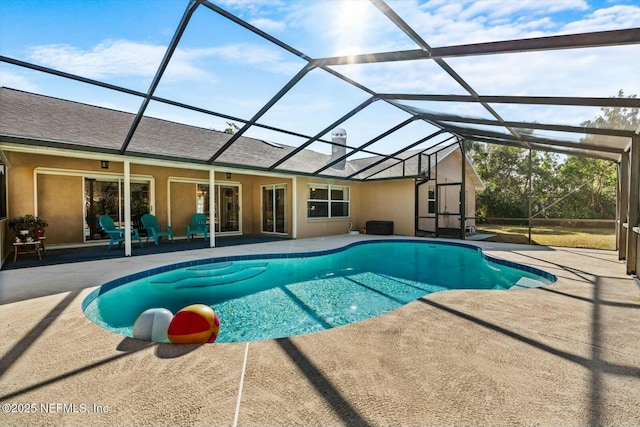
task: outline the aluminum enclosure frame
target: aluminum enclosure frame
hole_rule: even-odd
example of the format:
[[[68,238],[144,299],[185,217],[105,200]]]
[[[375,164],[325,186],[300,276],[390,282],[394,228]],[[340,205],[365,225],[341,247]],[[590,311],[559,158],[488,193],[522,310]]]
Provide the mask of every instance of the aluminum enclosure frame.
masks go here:
[[[319,176],[344,180],[365,181],[399,178],[419,178],[422,171],[407,173],[404,166],[399,176],[374,177],[380,173],[364,174],[371,169],[387,161],[405,164],[403,153],[429,141],[431,132],[425,134],[423,139],[403,142],[403,147],[384,154],[368,147],[409,123],[422,121],[435,128],[437,133],[447,133],[452,137],[538,150],[610,160],[618,164],[626,183],[618,187],[627,194],[619,194],[619,199],[627,201],[627,206],[619,204],[619,221],[627,224],[626,244],[617,245],[627,251],[621,258],[638,257],[636,248],[638,217],[639,129],[578,127],[570,123],[562,124],[537,123],[504,119],[494,108],[494,104],[640,108],[640,98],[624,98],[497,95],[483,94],[472,87],[445,59],[459,57],[472,58],[519,52],[534,52],[634,45],[640,44],[640,28],[635,28],[491,42],[432,47],[383,0],[369,1],[415,44],[416,49],[345,56],[314,58],[207,0],[189,0],[164,55],[146,92],[142,92],[0,55],[0,62],[138,97],[141,101],[136,115],[118,151],[119,155],[166,158],[154,152],[139,153],[130,149],[129,144],[134,136],[150,102],[154,101],[197,112],[242,123],[242,127],[219,148],[212,151],[205,162],[179,158],[175,160],[218,166],[228,166],[307,176]],[[222,111],[215,111],[156,96],[154,94],[194,13],[200,7],[217,14],[305,62],[304,66],[251,117],[235,117]],[[350,112],[321,127],[322,131],[312,136],[260,122],[261,118],[312,71],[321,70],[367,94],[367,101],[351,107]],[[332,66],[352,64],[383,64],[400,61],[432,61],[454,80],[467,95],[380,93],[336,71]],[[322,168],[313,167],[304,171],[286,169],[284,164],[315,143],[336,144],[322,137],[337,126],[380,101],[409,116],[400,125],[396,123],[363,144],[351,147],[345,155],[328,161]],[[305,139],[303,143],[265,168],[220,161],[221,156],[252,127],[257,127]],[[422,111],[406,103],[415,101],[476,103],[494,118],[488,119]],[[537,129],[563,133],[606,136],[623,138],[617,142],[603,141],[598,143],[521,135],[517,129]],[[356,172],[338,173],[330,167],[343,160],[351,160],[358,152],[376,157],[373,164],[360,168]],[[497,131],[488,131],[473,125],[493,126]],[[14,135],[0,135],[5,140],[15,139]],[[629,264],[635,272],[638,261]],[[618,242],[624,237],[619,233]],[[424,151],[430,147],[419,147]]]

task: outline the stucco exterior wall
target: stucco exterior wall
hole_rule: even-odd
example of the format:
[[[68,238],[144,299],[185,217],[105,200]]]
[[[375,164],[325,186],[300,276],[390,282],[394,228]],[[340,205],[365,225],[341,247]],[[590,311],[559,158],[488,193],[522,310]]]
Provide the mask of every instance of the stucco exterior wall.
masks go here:
[[[258,177],[248,175],[233,173],[229,181],[226,180],[226,174],[221,173],[219,178],[217,173],[216,176],[216,180],[220,180],[220,184],[231,183],[237,183],[240,185],[241,197],[242,197],[240,214],[242,223],[241,224],[241,229],[243,234],[258,234],[260,231],[259,224],[255,224],[260,220],[255,220],[254,216],[260,214],[260,208],[254,204],[255,194],[258,190],[255,189],[255,181]]]
[[[38,174],[37,178],[38,198],[38,216],[46,219],[49,225],[46,230],[47,243],[51,244],[62,243],[82,243],[84,238],[82,194],[83,184],[81,176],[67,176]]]
[[[297,212],[297,238],[304,238],[348,233],[349,229],[359,230],[365,227],[367,221],[376,220],[394,221],[394,234],[414,235],[415,185],[412,179],[369,182],[355,182],[307,177],[296,177],[296,205],[294,210],[293,177],[249,175],[234,171],[228,179],[226,172],[215,172],[216,185],[240,185],[242,234],[262,234],[262,185],[282,184],[286,186],[287,235],[293,236],[293,214]],[[101,177],[122,178],[124,168],[122,162],[111,161],[108,169],[101,169],[100,161],[43,154],[6,152],[9,163],[8,186],[9,218],[32,213],[44,218],[51,224],[47,230],[47,244],[83,242],[84,177]],[[132,164],[130,168],[132,179],[149,180],[152,184],[149,188],[153,212],[160,224],[172,224],[175,238],[186,236],[186,225],[190,223],[192,214],[196,212],[196,183],[209,183],[209,171],[163,165]],[[350,216],[343,218],[308,218],[307,205],[309,185],[327,184],[349,187]],[[441,162],[438,170],[440,182],[460,182],[460,153],[453,153]],[[475,209],[475,192],[468,173],[468,212],[471,217]],[[457,195],[452,192],[445,199],[453,201],[457,210]],[[34,204],[34,176],[37,180],[38,197]],[[427,186],[422,186],[421,191],[427,191]],[[426,194],[420,197],[426,201]]]
[[[33,167],[19,166],[13,167],[12,165],[9,169],[9,174],[7,179],[8,191],[9,218],[35,213],[34,198],[33,171]]]
[[[394,225],[394,234],[414,236],[415,232],[414,229],[415,207],[414,209],[415,192],[413,180],[397,180],[392,181],[383,181],[367,183],[362,184],[362,190],[360,200],[360,209],[362,213],[359,220],[364,228],[367,221],[373,221],[377,220],[388,221],[393,221]]]
[[[175,182],[171,182],[170,187],[170,197],[171,223],[174,237],[186,236],[186,225],[191,223],[191,217],[196,211],[196,183]]]
[[[360,183],[335,180],[326,180],[315,178],[298,177],[297,182],[298,237],[303,238],[331,235],[344,234],[348,232],[351,223],[353,230],[357,230],[361,225],[360,214],[360,192],[362,187]],[[349,187],[350,197],[350,216],[345,218],[308,218],[307,211],[308,189],[310,184],[331,184]]]
[[[78,243],[83,241],[83,211],[82,178],[78,176],[53,175],[35,174],[36,168],[41,167],[54,168],[62,170],[81,169],[87,171],[100,171],[99,161],[93,161],[35,154],[5,152],[9,163],[7,180],[8,192],[9,218],[31,214],[37,215],[47,220],[49,226],[46,230],[47,244],[66,243]],[[37,202],[34,197],[34,179],[37,179],[38,194]]]

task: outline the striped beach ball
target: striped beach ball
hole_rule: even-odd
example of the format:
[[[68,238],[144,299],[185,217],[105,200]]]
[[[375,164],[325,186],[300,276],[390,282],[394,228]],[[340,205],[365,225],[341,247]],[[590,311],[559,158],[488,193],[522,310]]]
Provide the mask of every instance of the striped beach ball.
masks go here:
[[[220,321],[216,313],[210,306],[203,304],[195,304],[183,308],[176,313],[168,327],[168,338],[171,343],[190,344],[214,343],[218,335],[220,327]]]

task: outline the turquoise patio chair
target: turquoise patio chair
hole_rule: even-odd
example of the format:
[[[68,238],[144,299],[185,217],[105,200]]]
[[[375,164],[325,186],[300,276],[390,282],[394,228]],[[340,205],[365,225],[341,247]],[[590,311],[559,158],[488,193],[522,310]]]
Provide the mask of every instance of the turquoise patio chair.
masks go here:
[[[169,237],[173,244],[173,235],[171,226],[162,226],[158,225],[157,219],[154,215],[150,214],[146,214],[141,217],[141,221],[148,234],[146,242],[148,242],[150,237],[153,237],[155,245],[158,245],[162,237]]]
[[[106,215],[101,215],[99,218],[100,225],[106,234],[110,236],[110,241],[107,250],[110,250],[114,243],[118,243],[119,248],[124,240],[125,240],[124,229],[116,227],[113,220],[110,216]],[[137,229],[132,228],[131,232],[132,240],[138,240],[142,248],[143,245]]]
[[[193,235],[203,234],[206,241],[208,237],[209,227],[207,223],[207,218],[206,214],[197,213],[192,216],[191,224],[186,226],[187,232],[187,239],[190,240]]]

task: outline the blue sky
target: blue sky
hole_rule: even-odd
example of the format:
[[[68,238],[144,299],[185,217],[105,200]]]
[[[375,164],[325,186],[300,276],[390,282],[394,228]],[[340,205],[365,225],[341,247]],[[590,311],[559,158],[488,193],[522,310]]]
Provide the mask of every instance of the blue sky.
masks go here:
[[[186,0],[20,0],[0,1],[0,54],[145,92],[186,7]],[[305,62],[201,6],[196,10],[155,95],[235,116],[248,119],[304,66]],[[400,0],[387,3],[433,47],[540,36],[640,27],[640,0]],[[481,95],[614,96],[619,90],[640,95],[640,47],[631,46],[446,59],[451,66]],[[215,3],[313,58],[418,48],[368,1],[314,0],[310,1],[225,0]],[[319,70],[312,71],[259,121],[312,136],[369,97],[366,93]],[[416,63],[349,65],[333,69],[379,92],[465,94],[464,90],[430,60]],[[0,85],[132,112],[137,111],[141,99],[0,63]],[[406,114],[384,103],[375,103],[362,114],[344,124],[350,145],[364,142],[405,119]],[[598,114],[598,109],[559,107],[524,107],[499,105],[494,107],[506,120],[577,124]],[[147,115],[209,128],[225,129],[225,120],[151,102]],[[417,123],[372,148],[388,153],[404,142],[434,130],[429,125]],[[488,113],[477,105],[415,103],[422,109],[489,118]],[[253,128],[247,135],[287,144],[298,145],[305,140]],[[329,147],[318,144],[315,148],[325,152]]]

